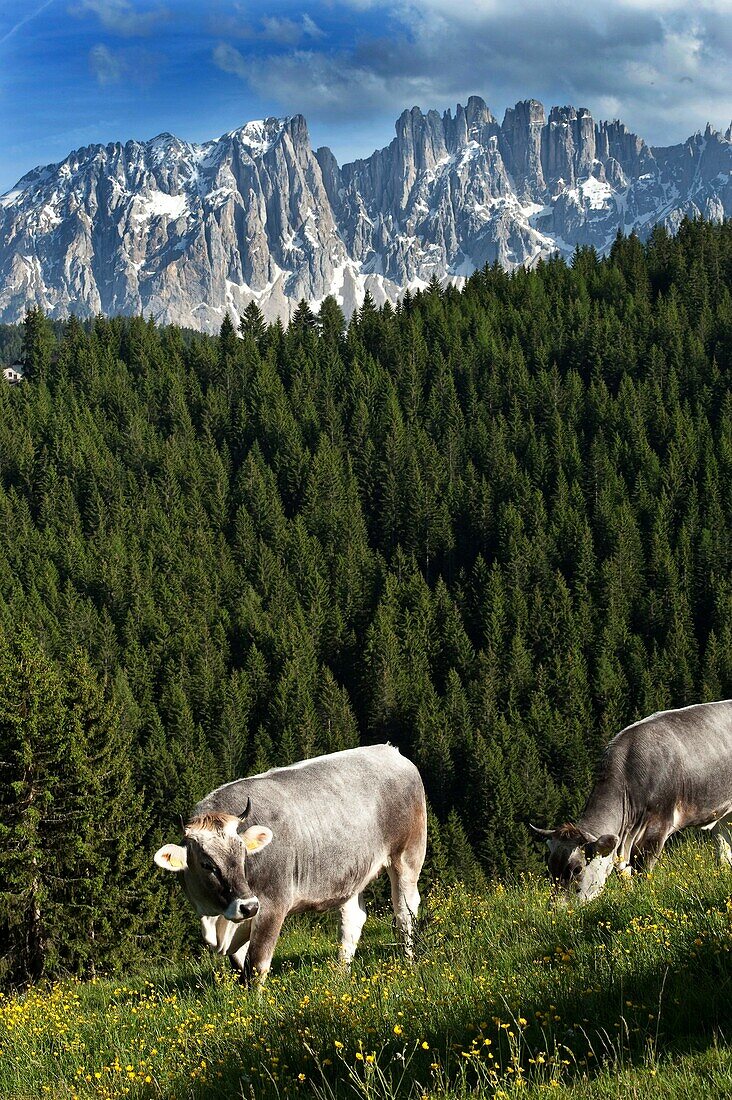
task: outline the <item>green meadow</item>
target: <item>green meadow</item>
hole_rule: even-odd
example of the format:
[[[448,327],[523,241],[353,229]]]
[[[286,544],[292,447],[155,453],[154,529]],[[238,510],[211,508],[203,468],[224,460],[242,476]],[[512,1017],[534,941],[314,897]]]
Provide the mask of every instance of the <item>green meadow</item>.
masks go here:
[[[202,952],[183,965],[128,978],[114,977],[40,985],[0,1000],[0,1096],[20,1100],[84,1098],[271,1098],[292,1096],[384,1098],[563,1095],[581,1097],[720,1097],[732,1094],[732,1054],[727,1048],[732,970],[732,907],[729,872],[717,867],[712,847],[695,840],[677,845],[649,879],[627,882],[615,877],[602,897],[582,908],[556,906],[547,882],[531,877],[478,895],[459,888],[431,892],[424,903],[414,964],[400,955],[385,908],[370,919],[350,975],[336,966],[337,923],[334,917],[290,920],[278,946],[272,976],[260,992],[237,985],[225,962]]]

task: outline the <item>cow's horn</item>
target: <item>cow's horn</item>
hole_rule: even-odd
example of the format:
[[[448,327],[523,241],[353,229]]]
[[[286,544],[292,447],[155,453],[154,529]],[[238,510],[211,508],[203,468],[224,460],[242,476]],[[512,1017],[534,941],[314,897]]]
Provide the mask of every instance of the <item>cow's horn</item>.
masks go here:
[[[251,799],[252,798],[248,797],[246,805],[243,811],[238,815],[241,819],[245,819],[248,815],[250,811],[251,807]]]
[[[538,836],[543,838],[547,838],[552,837],[554,833],[554,829],[546,829],[537,827],[530,823],[529,824],[529,828]]]

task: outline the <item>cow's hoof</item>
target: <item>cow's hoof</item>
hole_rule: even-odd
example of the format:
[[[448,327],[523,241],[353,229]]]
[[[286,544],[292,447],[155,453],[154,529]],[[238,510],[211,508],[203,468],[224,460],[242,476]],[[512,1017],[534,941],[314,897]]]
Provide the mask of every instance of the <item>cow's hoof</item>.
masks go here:
[[[246,966],[242,967],[236,964],[233,959],[230,958],[230,964],[233,972],[239,984],[245,987],[249,987],[252,982],[252,977],[251,968]]]

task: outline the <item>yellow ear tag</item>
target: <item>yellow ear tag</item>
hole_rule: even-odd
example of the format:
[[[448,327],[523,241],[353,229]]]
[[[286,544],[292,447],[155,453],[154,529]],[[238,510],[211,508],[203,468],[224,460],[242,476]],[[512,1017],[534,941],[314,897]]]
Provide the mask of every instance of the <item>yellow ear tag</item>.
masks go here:
[[[177,855],[171,854],[168,858],[169,866],[175,870],[179,870],[184,867],[184,863]]]
[[[256,834],[258,835],[247,837],[245,840],[245,846],[248,851],[252,852],[258,850],[262,844],[263,834]]]

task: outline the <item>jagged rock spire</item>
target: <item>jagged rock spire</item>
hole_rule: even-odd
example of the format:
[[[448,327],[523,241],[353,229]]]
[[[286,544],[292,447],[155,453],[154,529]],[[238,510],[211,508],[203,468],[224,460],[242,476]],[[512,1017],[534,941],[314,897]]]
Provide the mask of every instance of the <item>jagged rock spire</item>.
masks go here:
[[[681,145],[653,149],[619,121],[595,122],[586,107],[554,106],[548,113],[537,99],[522,100],[506,110],[500,124],[481,97],[472,95],[465,105],[440,113],[415,106],[399,115],[392,143],[368,157],[340,167],[329,149],[312,150],[306,121],[301,115],[253,121],[203,145],[193,145],[164,132],[150,141],[90,146],[72,152],[62,163],[31,170],[0,202],[0,321],[18,321],[29,305],[40,305],[52,315],[143,312],[156,318],[217,332],[227,311],[240,316],[251,301],[257,302],[267,319],[288,319],[301,298],[316,304],[333,293],[348,315],[369,291],[376,304],[396,299],[406,287],[426,287],[433,278],[458,280],[489,261],[510,267],[530,263],[559,249],[568,256],[576,244],[592,244],[601,252],[610,247],[619,228],[646,233],[659,219],[674,227],[684,214],[732,217],[732,125],[723,135],[710,126]]]

